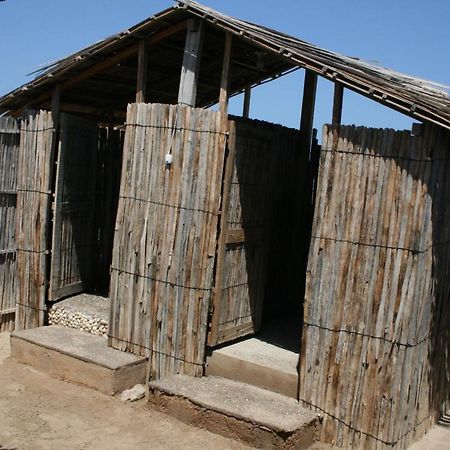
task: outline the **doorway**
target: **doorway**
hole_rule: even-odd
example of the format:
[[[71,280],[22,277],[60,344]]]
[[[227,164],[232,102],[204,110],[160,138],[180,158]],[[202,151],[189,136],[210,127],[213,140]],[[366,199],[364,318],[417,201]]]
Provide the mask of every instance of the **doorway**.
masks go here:
[[[216,271],[216,291],[208,341],[210,348],[255,335],[285,349],[299,352],[303,312],[303,295],[313,207],[313,182],[317,169],[317,158],[306,150],[298,130],[253,120],[233,118],[230,129],[229,152],[225,171],[223,201],[224,218],[222,216]]]
[[[54,301],[81,293],[107,296],[109,288],[109,270],[111,259],[113,241],[114,223],[117,210],[122,154],[122,133],[112,127],[99,126],[97,121],[68,114],[61,114],[55,183],[55,196],[53,204],[52,250],[50,261],[50,275],[49,300]]]
[[[216,269],[216,289],[208,339],[209,353],[206,372],[210,375],[221,376],[274,391],[297,399],[298,392],[298,367],[301,340],[307,255],[309,247],[313,211],[314,187],[318,164],[318,150],[315,138],[310,152],[299,131],[263,122],[238,118],[234,118],[230,124],[229,150],[225,170],[223,190],[223,206]]]

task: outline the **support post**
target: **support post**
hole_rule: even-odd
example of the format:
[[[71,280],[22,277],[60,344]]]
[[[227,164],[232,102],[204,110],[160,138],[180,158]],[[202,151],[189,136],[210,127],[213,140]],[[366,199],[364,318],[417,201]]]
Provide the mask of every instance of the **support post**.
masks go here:
[[[146,92],[147,76],[148,63],[147,52],[148,48],[145,40],[141,40],[139,43],[138,58],[137,76],[136,97],[136,103],[145,103]]]
[[[335,81],[334,92],[333,106],[332,119],[332,125],[341,125],[342,114],[343,98],[344,87],[341,82]]]
[[[306,70],[305,76],[303,98],[301,115],[300,128],[302,142],[306,146],[308,153],[311,146],[314,113],[317,84],[317,74],[309,70]]]
[[[53,120],[53,125],[55,129],[58,127],[59,116],[60,108],[61,88],[62,87],[58,84],[53,91],[51,97],[51,109]]]
[[[226,116],[228,112],[229,85],[230,60],[231,58],[232,34],[228,32],[226,34],[223,61],[222,70],[220,91],[219,102],[219,108],[220,112]]]
[[[251,88],[249,87],[245,89],[244,93],[243,112],[243,117],[245,118],[249,118],[250,107],[251,97]]]
[[[197,87],[200,64],[203,29],[203,25],[201,21],[197,19],[190,19],[188,22],[185,45],[180,81],[178,99],[178,103],[187,105],[195,108],[196,101]]]

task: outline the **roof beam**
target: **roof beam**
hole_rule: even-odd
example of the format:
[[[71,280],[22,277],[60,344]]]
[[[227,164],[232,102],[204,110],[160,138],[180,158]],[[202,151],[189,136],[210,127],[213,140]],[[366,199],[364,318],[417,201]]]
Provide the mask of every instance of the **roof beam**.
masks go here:
[[[121,61],[137,53],[139,49],[139,42],[124,49],[102,61],[97,63],[73,77],[62,83],[60,86],[61,91],[66,90],[87,79],[115,65]],[[185,29],[187,24],[185,20],[184,20],[169,28],[156,33],[146,40],[147,45],[150,46],[155,44],[164,39]],[[53,94],[50,91],[31,101],[33,105],[37,105],[46,100]],[[55,80],[59,76],[55,73]]]

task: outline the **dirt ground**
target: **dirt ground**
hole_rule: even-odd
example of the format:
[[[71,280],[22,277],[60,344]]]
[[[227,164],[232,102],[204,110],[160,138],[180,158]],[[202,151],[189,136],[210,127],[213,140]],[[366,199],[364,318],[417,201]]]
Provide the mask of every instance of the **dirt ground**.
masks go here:
[[[168,416],[152,410],[144,400],[133,403],[121,403],[118,398],[112,398],[93,390],[51,378],[34,370],[30,367],[17,363],[9,358],[9,335],[3,332],[0,336],[0,449],[34,450],[71,449],[109,449],[149,449],[242,450],[250,448],[236,442],[184,424]]]
[[[234,441],[184,424],[168,416],[151,409],[144,399],[134,403],[121,403],[118,398],[112,398],[90,389],[51,378],[27,366],[17,363],[9,358],[9,334],[0,332],[0,450],[85,450],[89,449],[102,450],[178,449],[189,450],[242,450],[251,448]],[[412,446],[410,450],[439,450],[450,449],[450,427],[436,426],[420,441]],[[310,450],[322,450],[335,448],[324,444],[317,444]]]

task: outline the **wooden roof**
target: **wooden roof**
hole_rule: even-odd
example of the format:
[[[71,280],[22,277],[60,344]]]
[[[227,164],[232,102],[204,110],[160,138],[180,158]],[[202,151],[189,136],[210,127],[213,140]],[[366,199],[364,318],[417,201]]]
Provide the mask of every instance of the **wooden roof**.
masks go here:
[[[207,106],[218,101],[224,38],[224,30],[235,35],[230,77],[230,90],[232,94],[240,93],[244,88],[265,82],[297,68],[306,68],[331,81],[339,81],[347,88],[389,107],[421,121],[430,121],[450,130],[450,99],[445,86],[406,75],[332,52],[279,32],[225,15],[192,1],[179,0],[177,5],[147,19],[122,33],[105,39],[65,58],[41,70],[35,79],[0,98],[0,109],[12,111],[19,110],[26,105],[48,108],[52,91],[57,84],[61,86],[61,110],[110,115],[125,111],[127,103],[135,101],[138,42],[145,38],[149,45],[148,63],[147,102],[175,103],[177,98],[187,18],[197,17],[205,22],[205,34],[197,95],[197,106]]]

